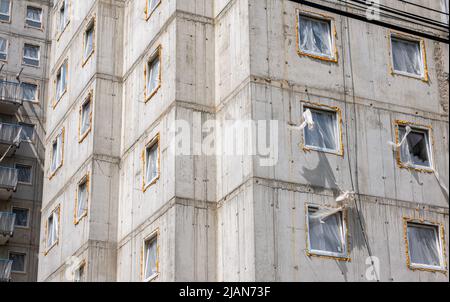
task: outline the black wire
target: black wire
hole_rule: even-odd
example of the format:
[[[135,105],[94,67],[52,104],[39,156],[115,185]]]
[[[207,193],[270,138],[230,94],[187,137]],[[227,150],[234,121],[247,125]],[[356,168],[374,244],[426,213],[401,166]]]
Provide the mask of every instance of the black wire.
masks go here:
[[[365,5],[366,5],[366,8],[375,7],[383,10],[387,12],[397,14],[400,16],[408,17],[408,18],[419,21],[432,23],[437,26],[442,27],[446,29],[449,27],[446,23],[418,15],[407,12],[393,8],[392,7],[380,4],[369,4],[364,0],[348,0],[350,1]]]
[[[449,13],[444,12],[434,9],[424,6],[407,1],[403,0],[398,0],[398,1],[414,6],[422,8],[427,10],[432,11],[445,15],[449,16]]]

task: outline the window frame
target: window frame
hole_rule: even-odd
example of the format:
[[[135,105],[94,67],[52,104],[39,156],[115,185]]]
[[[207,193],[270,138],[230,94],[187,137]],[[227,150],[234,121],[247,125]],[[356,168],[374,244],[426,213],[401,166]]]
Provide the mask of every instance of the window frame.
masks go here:
[[[43,13],[44,11],[42,7],[35,5],[26,5],[25,23],[25,27],[30,28],[42,30],[43,28]],[[27,21],[38,22],[34,20],[28,18],[28,8],[31,8],[38,9],[41,11],[39,23],[40,23],[40,27],[33,26],[27,23]]]
[[[312,146],[306,144],[306,134],[307,128],[303,129],[302,148],[305,152],[309,152],[314,151],[329,154],[337,155],[343,157],[344,155],[343,125],[342,111],[339,107],[335,106],[330,106],[322,104],[305,101],[301,105],[301,116],[308,109],[316,111],[329,112],[335,114],[336,128],[336,136],[338,140],[336,143],[336,150],[334,150]]]
[[[150,0],[144,0],[146,1],[145,12],[145,16],[146,14],[145,20],[148,21],[155,12],[157,9],[161,4],[162,0],[158,0],[158,2],[154,8],[152,9],[154,10],[149,11],[149,1],[152,1]]]
[[[61,229],[60,230],[61,223],[60,225],[61,219],[61,205],[59,204],[53,209],[47,217],[45,227],[45,249],[44,256],[47,256],[52,249],[59,244],[60,237],[60,233]],[[54,215],[56,213],[58,219],[57,224],[57,237],[55,241],[56,242],[53,242],[51,246],[48,246],[49,226],[49,221],[50,217]]]
[[[1,59],[0,57],[0,62],[8,62],[9,55],[9,51],[10,43],[9,39],[8,39],[4,37],[0,37],[0,38],[5,40],[6,41],[5,54],[4,52],[5,56],[5,59]]]
[[[447,259],[445,245],[445,229],[443,224],[422,219],[418,219],[406,217],[404,217],[404,236],[405,244],[406,260],[407,266],[410,270],[415,271],[441,272],[447,274]],[[413,263],[410,256],[410,247],[409,242],[408,229],[410,225],[414,225],[417,227],[422,227],[433,228],[435,232],[436,238],[436,242],[438,245],[439,258],[441,266],[435,266],[423,264]]]
[[[336,210],[337,208],[329,206],[325,206],[309,203],[305,203],[305,211],[306,217],[305,221],[306,239],[306,253],[308,257],[316,257],[346,262],[351,262],[350,251],[350,239],[348,225],[348,210],[345,208],[338,212],[341,214],[341,223],[342,221],[341,230],[342,234],[341,238],[345,251],[342,253],[337,253],[326,251],[316,250],[311,248],[310,235],[309,210],[313,209],[317,210],[324,209]]]
[[[9,250],[8,253],[8,259],[11,260],[10,258],[11,254],[22,255],[24,256],[24,270],[22,271],[16,271],[11,268],[11,273],[20,274],[25,274],[27,273],[28,263],[28,254],[25,252],[18,252]]]
[[[424,133],[427,144],[430,165],[429,167],[417,165],[409,165],[403,162],[401,158],[401,147],[396,152],[396,156],[397,166],[402,169],[406,169],[424,173],[434,173],[434,151],[433,153],[434,139],[432,133],[432,126],[423,125],[418,123],[409,122],[400,120],[395,120],[395,141],[397,145],[401,143],[400,132],[400,127],[404,127],[409,126],[415,131]]]
[[[31,137],[27,140],[22,140],[22,142],[32,143],[35,137],[36,133],[36,125],[34,124],[32,124],[21,122],[18,124],[23,127],[28,127],[33,128],[33,132],[32,137]]]
[[[36,86],[36,90],[34,100],[23,100],[25,102],[33,104],[38,104],[40,102],[39,98],[40,90],[40,86],[38,82],[28,81],[22,81],[20,85],[24,84],[27,85],[31,85]],[[23,99],[23,97],[21,98]]]
[[[33,185],[33,165],[26,164],[20,163],[15,163],[15,169],[19,169],[17,167],[19,166],[26,167],[30,168],[30,182],[21,182],[19,179],[18,183],[22,185],[26,185],[31,186]]]
[[[24,42],[23,46],[22,65],[25,66],[37,68],[40,68],[41,66],[41,46],[39,45],[26,42]],[[36,60],[33,58],[27,57],[26,59],[25,54],[25,52],[26,46],[37,47],[39,51],[38,52],[38,56],[37,60]],[[38,63],[37,65],[33,65],[28,63],[25,63],[25,59],[37,61]]]
[[[74,219],[74,224],[75,226],[79,224],[83,218],[87,217],[88,213],[88,206],[90,199],[90,173],[87,173],[87,174],[83,176],[79,182],[78,181],[77,186],[75,198]],[[86,187],[86,193],[85,208],[81,216],[78,216],[78,206],[79,198],[80,186],[84,184]]]
[[[65,31],[69,24],[71,20],[70,16],[71,4],[70,0],[66,0],[61,0],[61,4],[60,2],[58,6],[58,14],[57,23],[58,21],[57,28],[57,41],[59,41],[62,35]],[[62,27],[61,19],[61,15],[60,12],[63,7],[64,7],[65,13],[65,23]],[[66,1],[67,1],[67,8],[66,5]]]
[[[82,67],[84,67],[93,55],[95,51],[96,41],[96,16],[94,15],[89,21],[86,26],[84,30],[83,37],[83,54]],[[92,30],[92,49],[86,57],[86,52],[85,52],[87,44],[86,45],[87,39],[87,34],[89,30]]]
[[[155,280],[159,277],[160,273],[160,231],[158,227],[156,230],[152,232],[148,235],[144,237],[142,245],[141,258],[141,280],[144,282],[151,282]],[[147,262],[146,264],[147,248],[147,242],[150,243],[156,240],[156,273],[155,273],[151,276],[147,278],[146,279]]]
[[[59,66],[56,73],[54,81],[55,89],[55,97],[53,103],[53,109],[57,108],[56,107],[67,92],[68,90],[68,85],[69,73],[68,75],[69,67],[68,58],[66,58]],[[60,93],[62,94],[58,95],[58,74],[62,74],[62,70],[65,65],[65,85],[64,90]]]
[[[51,172],[49,179],[50,180],[55,176],[64,163],[64,153],[65,133],[65,128],[63,127],[53,139],[51,144],[50,161],[50,174]],[[55,169],[54,171],[51,170],[53,157],[54,152],[53,150],[53,146],[55,142],[57,142],[59,136],[61,136],[61,161]]]
[[[94,95],[93,90],[90,90],[84,99],[79,108],[79,115],[78,136],[78,141],[80,145],[86,138],[92,130],[93,114],[93,99]],[[88,129],[84,132],[82,133],[83,114],[83,110],[84,106],[89,102],[90,102],[90,107],[89,120],[90,124]]]
[[[296,32],[297,54],[301,57],[308,57],[319,60],[334,63],[338,63],[338,59],[337,34],[335,18],[331,16],[320,13],[304,10],[296,9]],[[300,17],[303,16],[312,19],[329,22],[330,26],[331,50],[331,56],[323,54],[317,54],[302,50],[300,46]]]
[[[160,134],[158,133],[157,135],[146,144],[144,149],[142,153],[142,161],[143,165],[142,172],[143,183],[142,186],[142,190],[144,193],[151,187],[157,183],[160,178],[161,172],[161,151],[160,138]],[[150,182],[147,182],[146,176],[147,172],[147,151],[153,147],[155,147],[153,146],[157,145],[157,153],[158,157],[157,162],[158,167],[157,168],[157,176],[153,178]]]
[[[14,209],[22,210],[26,210],[28,212],[27,217],[27,222],[26,226],[20,226],[15,224],[15,226],[13,227],[20,229],[29,229],[30,227],[30,222],[31,214],[30,216],[31,210],[31,209],[26,207],[16,206],[12,206],[10,211],[14,213]]]
[[[398,75],[421,80],[425,82],[429,82],[429,72],[428,68],[427,59],[426,48],[424,39],[414,36],[394,31],[389,31],[388,38],[389,63],[390,72],[392,76]],[[419,49],[421,53],[423,73],[422,75],[418,75],[402,71],[395,70],[392,39],[402,40],[404,41],[415,42],[419,44]]]
[[[11,0],[9,0],[9,13],[8,15],[2,14],[1,15],[10,17],[9,18],[8,20],[4,20],[0,19],[0,23],[9,23],[9,25],[12,21],[12,17],[13,1]]]
[[[161,88],[162,84],[162,47],[160,44],[155,51],[149,56],[147,58],[145,61],[144,68],[144,97],[145,103],[149,102],[157,93],[160,88]],[[158,85],[151,91],[148,91],[148,78],[150,71],[149,67],[151,63],[152,63],[157,59],[159,59],[158,81]]]

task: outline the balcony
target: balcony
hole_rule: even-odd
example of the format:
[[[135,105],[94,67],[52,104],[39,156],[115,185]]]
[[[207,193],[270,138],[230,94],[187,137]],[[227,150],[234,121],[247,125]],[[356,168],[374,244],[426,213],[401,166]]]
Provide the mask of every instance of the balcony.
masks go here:
[[[9,282],[11,279],[11,275],[12,265],[13,261],[11,260],[4,259],[0,259],[0,282]]]
[[[0,246],[4,245],[8,242],[9,238],[13,236],[15,223],[16,214],[9,212],[0,212]]]
[[[0,80],[0,113],[4,114],[13,115],[23,103],[24,99],[24,91],[19,83],[10,82],[2,80]]]
[[[27,141],[32,142],[34,135],[34,129],[20,124],[16,124],[0,123],[0,159],[4,155],[9,156],[19,147],[22,142]]]
[[[13,168],[4,167],[0,166],[0,200],[8,200],[16,190],[17,189],[18,179],[18,170]]]

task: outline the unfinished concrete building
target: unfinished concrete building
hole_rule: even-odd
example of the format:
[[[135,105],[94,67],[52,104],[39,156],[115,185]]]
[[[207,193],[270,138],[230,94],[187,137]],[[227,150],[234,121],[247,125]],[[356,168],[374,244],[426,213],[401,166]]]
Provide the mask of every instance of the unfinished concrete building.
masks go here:
[[[1,0],[0,5],[0,281],[23,281],[28,282],[37,280],[42,192],[43,183],[44,135],[47,78],[46,73],[49,42],[47,23],[50,1],[19,1]]]
[[[384,13],[379,16],[384,26],[366,21],[365,10],[335,1],[246,0],[58,0],[51,9],[52,43],[45,143],[46,153],[38,280],[43,281],[437,281],[448,281],[447,253],[448,247],[448,28],[404,21]],[[223,152],[243,137],[225,135],[228,121],[265,121],[272,148],[264,154]],[[444,23],[448,22],[448,1],[416,1],[430,10],[397,1],[381,1],[384,5]],[[183,120],[192,132],[188,135],[177,139]],[[262,139],[254,131],[249,141]]]

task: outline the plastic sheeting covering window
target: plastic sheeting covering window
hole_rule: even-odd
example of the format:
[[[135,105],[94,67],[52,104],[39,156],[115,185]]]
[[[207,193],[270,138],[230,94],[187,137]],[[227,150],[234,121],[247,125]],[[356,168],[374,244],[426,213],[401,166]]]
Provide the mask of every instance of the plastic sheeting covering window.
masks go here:
[[[53,143],[52,148],[52,156],[51,167],[51,171],[54,172],[61,166],[62,162],[62,133],[58,135],[58,136]]]
[[[331,25],[330,21],[317,19],[299,15],[299,47],[301,51],[307,53],[315,55],[331,57],[332,55],[332,46]]]
[[[12,267],[12,260],[0,259],[0,282],[7,282],[11,279],[10,278]]]
[[[308,208],[308,216],[309,236],[310,250],[314,252],[324,252],[339,255],[345,255],[345,247],[343,219],[341,211],[334,213],[332,209],[324,209]],[[330,211],[331,215],[328,215],[327,211]]]
[[[67,24],[69,20],[68,16],[69,6],[69,2],[68,0],[64,0],[63,3],[60,8],[59,13],[59,31],[62,32]]]
[[[9,189],[15,190],[17,186],[18,180],[18,170],[16,169],[5,167],[0,166],[0,187],[4,188]]]
[[[47,223],[47,228],[48,226],[47,233],[47,248],[49,248],[53,246],[57,242],[58,238],[59,218],[58,216],[60,211],[56,210],[49,217]]]
[[[80,134],[84,134],[90,129],[91,125],[91,101],[89,98],[82,106],[82,114],[81,121]]]
[[[85,35],[85,41],[84,48],[85,46],[84,53],[84,57],[86,60],[91,53],[92,53],[94,45],[94,26],[93,24],[86,30]]]
[[[12,262],[12,266],[11,271],[14,272],[25,272],[25,263],[26,255],[22,253],[15,253],[11,252],[9,256],[9,258]]]
[[[26,20],[26,24],[29,26],[39,28],[41,28],[42,24],[42,9],[40,8],[29,6],[27,6]]]
[[[391,37],[392,44],[393,66],[395,71],[397,71],[415,75],[418,76],[422,76],[424,72],[424,64],[422,55],[420,42],[416,41],[412,41]]]
[[[0,123],[0,142],[1,142],[13,145],[19,145],[23,137],[23,129],[21,125],[10,124]]]
[[[16,216],[15,221],[15,226],[22,227],[27,227],[28,225],[29,213],[29,209],[15,208],[13,208],[13,212]]]
[[[412,129],[410,133],[407,136],[406,141],[400,148],[401,161],[406,164],[411,166],[414,165],[414,166],[431,167],[431,164],[429,151],[430,149],[427,131]],[[399,137],[404,138],[407,132],[405,126],[399,126]]]
[[[76,270],[74,276],[74,282],[83,282],[85,279],[85,265],[83,264],[77,269]]]
[[[62,96],[66,89],[67,81],[67,62],[60,67],[60,68],[57,75],[56,82],[56,91],[58,100],[61,96]]]
[[[17,218],[15,213],[7,212],[0,212],[0,235],[7,236],[12,236],[14,231],[15,222]]]
[[[147,80],[147,96],[150,96],[157,88],[159,84],[160,78],[159,80],[160,68],[160,60],[159,55],[152,60],[148,63]]]
[[[40,47],[35,45],[25,44],[24,46],[23,63],[29,65],[35,66],[39,66],[40,54]]]
[[[3,21],[10,21],[10,10],[11,6],[10,4],[11,0],[0,0],[0,20]]]
[[[0,60],[6,60],[7,58],[8,41],[4,38],[1,38],[0,36]]]
[[[81,218],[84,214],[86,210],[87,201],[88,195],[87,185],[87,181],[83,181],[85,182],[80,183],[78,187],[77,207],[77,218]]]
[[[148,185],[158,177],[158,169],[159,171],[158,162],[159,145],[160,144],[156,143],[146,149],[146,184]]]
[[[21,83],[22,99],[22,100],[27,101],[31,101],[29,102],[36,101],[37,99],[37,93],[38,87],[36,84],[26,83]]]
[[[146,280],[154,276],[158,273],[157,269],[158,255],[158,249],[157,245],[158,245],[157,237],[155,237],[145,242],[145,258],[144,276]]]
[[[16,168],[18,171],[18,181],[21,183],[27,184],[31,184],[32,182],[32,167],[27,165],[17,164],[16,163]]]
[[[431,266],[436,267],[442,267],[441,254],[441,248],[440,241],[438,236],[439,232],[437,226],[415,224],[413,223],[409,223],[407,229],[408,240],[409,248],[409,253],[411,264]]]
[[[312,128],[307,127],[304,129],[305,139],[305,146],[316,148],[321,150],[334,151],[338,150],[338,138],[337,119],[336,112],[325,111],[321,111],[313,109],[310,109],[314,123],[314,127]]]
[[[148,2],[148,14],[152,13],[154,11],[161,0],[147,0]]]

